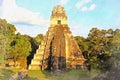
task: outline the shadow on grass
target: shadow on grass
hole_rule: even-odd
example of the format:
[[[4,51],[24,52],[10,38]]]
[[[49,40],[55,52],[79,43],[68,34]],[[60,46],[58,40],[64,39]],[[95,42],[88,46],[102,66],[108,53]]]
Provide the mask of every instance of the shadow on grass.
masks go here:
[[[71,70],[66,72],[54,73],[50,74],[52,73],[48,71],[41,71],[29,70],[28,73],[28,77],[25,79],[23,80],[92,80],[95,75],[96,77],[96,73],[98,73],[94,71],[90,72],[87,70]]]
[[[63,73],[59,73],[61,74],[55,75],[55,74],[48,78],[51,78],[48,80],[91,80],[90,77],[89,73],[90,75],[89,71],[85,70],[71,70]]]

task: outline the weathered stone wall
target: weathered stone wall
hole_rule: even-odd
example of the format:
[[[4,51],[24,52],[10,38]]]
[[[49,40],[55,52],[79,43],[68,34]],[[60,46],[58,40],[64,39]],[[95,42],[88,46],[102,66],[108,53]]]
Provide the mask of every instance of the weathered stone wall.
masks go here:
[[[64,30],[62,26],[63,25],[59,25],[55,26],[56,28],[56,29],[52,42],[51,41],[52,49],[51,47],[52,53],[51,52],[52,56],[52,60],[51,58],[52,62],[51,69],[55,70],[56,69],[61,69],[66,68],[66,58],[65,45],[66,47],[65,42]]]
[[[61,25],[62,24],[64,25],[68,24],[66,13],[64,9],[65,8],[59,5],[57,7],[56,5],[53,9],[52,14],[50,18],[50,25],[57,25],[58,23],[59,20]]]

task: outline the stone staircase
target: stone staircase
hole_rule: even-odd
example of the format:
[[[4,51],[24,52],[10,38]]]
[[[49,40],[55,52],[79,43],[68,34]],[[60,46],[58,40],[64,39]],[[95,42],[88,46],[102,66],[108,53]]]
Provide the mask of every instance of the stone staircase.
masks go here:
[[[43,41],[42,40],[41,44],[34,55],[34,56],[29,67],[30,70],[42,70],[47,69],[54,70],[70,68],[77,68],[81,67],[81,69],[84,65],[85,59],[82,54],[81,50],[80,50],[78,45],[74,39],[73,35],[72,37],[72,32],[71,32],[69,27],[68,26],[66,13],[63,7],[59,5],[58,5],[53,8],[52,14],[50,18],[51,22],[50,21],[50,26]]]

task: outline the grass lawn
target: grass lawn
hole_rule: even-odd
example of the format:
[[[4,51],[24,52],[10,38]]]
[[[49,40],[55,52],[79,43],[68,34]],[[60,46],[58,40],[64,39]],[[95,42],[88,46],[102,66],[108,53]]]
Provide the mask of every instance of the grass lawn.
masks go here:
[[[0,70],[0,80],[9,80],[10,77],[20,70],[21,69],[15,68],[8,69],[2,68]]]
[[[50,72],[46,71],[34,70],[29,70],[28,73],[28,77],[27,77],[23,80],[92,80],[92,78],[96,76],[98,72],[96,71],[92,71],[90,72],[86,70],[71,70],[64,73],[55,74],[51,75]],[[9,80],[10,77],[14,74],[20,70],[21,69],[16,68],[18,69],[14,68],[11,68],[13,69],[0,69],[0,80]]]
[[[31,70],[29,71],[28,72],[28,78],[24,79],[27,80],[92,80],[92,78],[98,73],[96,71],[92,71],[90,72],[87,70],[72,70],[65,73],[57,74],[50,75],[50,72],[44,71],[37,71]]]
[[[28,79],[33,80],[48,80],[50,79],[46,76],[49,75],[49,72],[36,70],[29,70],[28,73]],[[26,78],[25,80],[27,80]]]

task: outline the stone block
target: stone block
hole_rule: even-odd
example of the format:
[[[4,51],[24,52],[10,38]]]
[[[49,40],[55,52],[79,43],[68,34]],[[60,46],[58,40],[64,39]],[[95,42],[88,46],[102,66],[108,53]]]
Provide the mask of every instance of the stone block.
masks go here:
[[[35,54],[34,57],[34,59],[38,59],[42,60],[43,58],[43,54]]]
[[[35,52],[38,54],[44,54],[44,49],[39,49]]]
[[[42,63],[43,62],[39,59],[33,59],[31,63],[31,64],[36,65],[41,65]]]
[[[29,65],[29,68],[27,69],[32,70],[41,70],[42,66],[40,65]]]

